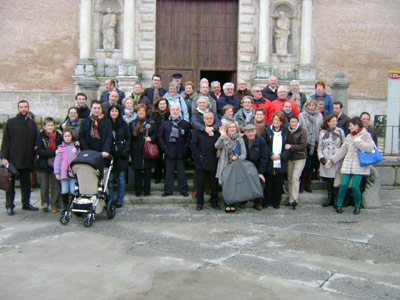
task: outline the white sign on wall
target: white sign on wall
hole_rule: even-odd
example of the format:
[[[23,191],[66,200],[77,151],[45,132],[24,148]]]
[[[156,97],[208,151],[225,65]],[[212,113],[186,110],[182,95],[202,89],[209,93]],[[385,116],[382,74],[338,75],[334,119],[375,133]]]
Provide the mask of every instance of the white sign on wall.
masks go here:
[[[389,71],[388,84],[388,90],[387,113],[387,117],[385,143],[385,155],[398,155],[399,151],[399,130],[400,108],[400,71]]]

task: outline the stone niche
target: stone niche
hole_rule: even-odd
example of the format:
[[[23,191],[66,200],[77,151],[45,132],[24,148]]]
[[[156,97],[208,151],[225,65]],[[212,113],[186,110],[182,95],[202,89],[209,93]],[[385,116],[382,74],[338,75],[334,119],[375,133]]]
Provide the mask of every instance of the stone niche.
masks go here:
[[[271,3],[270,13],[270,40],[269,38],[270,45],[270,59],[273,76],[274,75],[280,79],[287,80],[297,78],[297,73],[299,62],[301,30],[300,29],[301,26],[299,13],[300,9],[300,4],[295,1],[275,1]],[[285,42],[279,41],[285,39],[285,30],[290,31],[286,39],[286,46],[281,44]],[[287,24],[283,25],[281,18],[283,16],[286,20]],[[290,28],[281,29],[286,26]],[[283,48],[285,49],[279,49],[279,47]]]

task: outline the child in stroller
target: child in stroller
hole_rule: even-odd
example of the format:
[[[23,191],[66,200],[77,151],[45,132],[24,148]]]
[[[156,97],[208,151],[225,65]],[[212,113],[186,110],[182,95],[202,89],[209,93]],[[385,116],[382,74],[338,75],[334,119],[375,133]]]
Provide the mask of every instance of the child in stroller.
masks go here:
[[[104,168],[104,159],[100,152],[89,150],[80,152],[79,156],[71,162],[71,167],[77,179],[77,185],[75,189],[75,194],[71,202],[69,202],[66,209],[63,213],[60,219],[61,224],[67,225],[72,217],[72,213],[84,214],[84,226],[88,227],[92,226],[96,214],[99,214],[105,208],[109,219],[114,218],[116,211],[116,206],[115,201],[108,201],[107,196],[108,183],[113,164],[113,160],[111,156],[108,167]]]

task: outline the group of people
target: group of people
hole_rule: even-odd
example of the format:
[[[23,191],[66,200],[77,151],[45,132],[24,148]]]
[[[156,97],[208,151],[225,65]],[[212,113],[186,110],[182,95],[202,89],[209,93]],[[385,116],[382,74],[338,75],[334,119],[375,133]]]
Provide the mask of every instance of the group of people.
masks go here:
[[[116,88],[116,82],[111,79],[105,82],[106,89],[101,95],[100,100],[93,100],[88,108],[86,94],[77,93],[75,106],[69,108],[66,119],[62,122],[58,131],[52,118],[45,118],[42,132],[29,113],[29,103],[25,100],[18,101],[18,115],[7,122],[4,130],[1,155],[3,165],[12,165],[18,170],[18,176],[14,176],[12,189],[6,192],[6,208],[9,215],[14,215],[15,179],[20,179],[22,208],[28,210],[39,210],[30,204],[31,181],[30,174],[36,161],[36,172],[40,184],[42,211],[58,212],[60,197],[65,207],[74,192],[76,179],[70,168],[70,163],[82,150],[96,150],[106,159],[113,156],[114,164],[110,180],[109,197],[119,207],[123,207],[128,167],[134,168],[135,196],[150,196],[153,168],[156,184],[164,180],[163,198],[173,194],[175,170],[177,174],[179,193],[188,198],[189,193],[185,169],[188,160],[193,160],[195,167],[192,196],[197,198],[196,210],[201,211],[204,205],[204,193],[209,192],[211,205],[214,209],[220,210],[218,191],[224,169],[236,160],[249,160],[254,166],[264,193],[259,198],[232,204],[225,203],[225,212],[230,213],[246,206],[246,201],[253,200],[255,210],[261,210],[270,206],[280,208],[284,182],[287,177],[289,188],[287,205],[296,209],[299,193],[305,190],[311,193],[311,180],[316,172],[327,181],[328,200],[323,206],[335,205],[337,212],[341,213],[348,185],[351,179],[355,205],[354,214],[360,213],[362,182],[369,173],[369,167],[360,167],[356,150],[372,151],[377,137],[369,126],[370,115],[364,112],[360,118],[349,119],[343,112],[343,103],[333,102],[325,90],[325,83],[319,80],[315,85],[315,94],[308,98],[299,89],[299,82],[294,80],[290,84],[290,89],[277,85],[277,77],[271,76],[265,89],[256,84],[250,91],[245,81],[240,81],[236,91],[233,83],[227,82],[223,86],[217,81],[210,82],[205,78],[201,79],[198,91],[191,81],[182,84],[182,74],[175,74],[167,89],[162,88],[160,75],[156,74],[152,78],[152,86],[144,90],[140,83],[136,83],[131,94],[126,97],[124,92]],[[333,186],[339,170],[342,174],[342,182],[339,191]],[[147,154],[149,147],[158,154],[152,156]],[[115,196],[112,181],[116,181],[117,191]]]

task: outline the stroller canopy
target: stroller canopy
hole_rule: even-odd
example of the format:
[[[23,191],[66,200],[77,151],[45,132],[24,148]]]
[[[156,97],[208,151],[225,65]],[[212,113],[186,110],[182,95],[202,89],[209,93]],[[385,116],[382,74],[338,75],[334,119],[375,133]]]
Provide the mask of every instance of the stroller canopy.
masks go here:
[[[104,169],[104,159],[101,153],[97,151],[90,150],[86,150],[81,152],[80,152],[76,158],[71,162],[71,168],[76,164],[83,164],[88,165],[92,167],[98,171],[100,179],[103,177]]]

